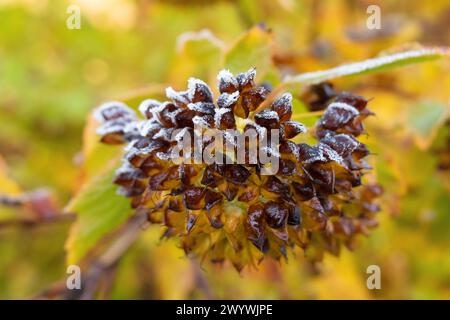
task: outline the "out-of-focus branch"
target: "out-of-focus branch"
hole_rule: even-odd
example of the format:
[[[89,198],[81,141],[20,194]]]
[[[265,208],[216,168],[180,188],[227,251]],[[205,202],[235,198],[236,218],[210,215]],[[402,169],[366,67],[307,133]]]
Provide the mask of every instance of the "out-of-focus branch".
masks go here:
[[[17,195],[10,195],[0,194],[0,206],[18,209],[23,209],[27,213],[20,211],[20,215],[0,221],[0,229],[2,228],[14,226],[25,227],[31,227],[46,223],[70,221],[75,220],[75,215],[64,213],[58,208],[50,192],[44,189],[38,189],[33,191],[24,193]]]
[[[112,282],[115,269],[119,261],[136,240],[147,221],[147,213],[139,212],[131,218],[118,234],[117,237],[105,251],[96,258],[88,262],[85,267],[86,271],[81,271],[82,279],[82,288],[79,290],[68,290],[65,285],[65,281],[59,282],[50,288],[38,294],[34,299],[55,299],[86,300],[95,298],[98,291],[102,284],[106,287],[109,287],[108,282]]]

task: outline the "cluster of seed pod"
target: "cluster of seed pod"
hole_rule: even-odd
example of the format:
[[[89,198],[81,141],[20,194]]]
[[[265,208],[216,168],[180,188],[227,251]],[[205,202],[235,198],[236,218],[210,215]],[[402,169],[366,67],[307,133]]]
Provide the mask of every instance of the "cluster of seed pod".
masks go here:
[[[363,171],[370,169],[364,159],[369,153],[365,145],[355,138],[363,132],[362,120],[371,114],[366,107],[367,99],[349,94],[337,95],[329,105],[314,131],[318,142],[313,146],[292,141],[296,136],[306,132],[306,127],[292,120],[292,96],[288,93],[283,94],[261,111],[257,110],[270,94],[268,88],[255,85],[255,68],[235,76],[225,69],[218,74],[218,89],[220,94],[214,104],[212,90],[203,81],[191,78],[188,82],[188,90],[179,92],[168,87],[166,94],[170,101],[144,100],[138,109],[146,119],[139,119],[134,110],[119,102],[107,103],[97,109],[96,114],[101,124],[98,130],[102,142],[109,144],[127,143],[123,164],[117,171],[115,181],[121,193],[130,198],[133,207],[147,213],[150,222],[162,224],[165,228],[164,237],[177,236],[187,254],[218,262],[229,260],[239,270],[248,265],[256,265],[265,255],[278,259],[286,256],[288,248],[301,247],[313,259],[319,259],[324,251],[338,253],[342,243],[351,248],[355,235],[365,234],[376,225],[375,214],[379,207],[372,201],[382,192],[377,185],[361,185]],[[170,157],[170,152],[178,142],[172,131],[182,129],[195,136],[195,126],[222,130],[235,129],[243,132],[252,128],[260,134],[269,133],[271,129],[279,129],[280,139],[273,152],[279,161],[279,170],[272,175],[260,175],[263,164],[221,164],[189,163],[175,164]],[[212,141],[203,141],[205,147]]]

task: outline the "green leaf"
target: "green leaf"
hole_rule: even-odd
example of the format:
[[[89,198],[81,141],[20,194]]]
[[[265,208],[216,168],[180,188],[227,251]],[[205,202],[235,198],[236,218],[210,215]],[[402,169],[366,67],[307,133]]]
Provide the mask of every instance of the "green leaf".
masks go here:
[[[358,62],[347,64],[323,71],[309,72],[286,78],[284,82],[287,84],[304,84],[306,85],[319,83],[328,80],[345,76],[363,74],[375,72],[410,64],[437,59],[443,56],[450,56],[450,51],[446,48],[420,48],[422,49],[410,50],[382,56]]]
[[[271,48],[273,40],[273,36],[271,32],[261,27],[258,26],[251,29],[240,37],[234,45],[225,53],[224,58],[223,65],[233,73],[238,73],[246,71],[254,66],[257,71],[257,75],[258,79],[262,79],[271,66]]]
[[[71,228],[69,236],[66,243],[67,257],[68,264],[74,264],[80,261],[89,251],[93,249],[102,238],[120,226],[133,212],[127,198],[117,194],[117,186],[112,183],[115,169],[115,166],[105,174],[95,177],[86,185],[82,189],[72,200],[66,208],[66,212],[73,212],[77,214],[77,220]]]
[[[448,108],[443,104],[437,102],[427,101],[422,101],[411,106],[406,111],[406,125],[408,130],[414,135],[416,142],[420,148],[425,149],[430,145],[436,135],[438,128],[444,123],[448,116],[449,112]]]
[[[171,85],[175,85],[177,81],[181,81],[184,83],[190,77],[196,77],[206,81],[215,80],[215,75],[220,67],[221,57],[223,53],[224,43],[219,39],[208,29],[204,29],[198,32],[188,32],[184,33],[178,37],[177,46],[177,54],[170,71],[170,75]]]

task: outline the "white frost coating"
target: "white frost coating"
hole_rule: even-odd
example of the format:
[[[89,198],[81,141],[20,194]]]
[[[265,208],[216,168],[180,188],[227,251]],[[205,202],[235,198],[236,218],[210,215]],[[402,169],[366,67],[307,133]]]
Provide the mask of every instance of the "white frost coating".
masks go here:
[[[135,112],[124,103],[119,101],[110,101],[102,104],[94,110],[93,115],[95,119],[99,122],[103,123],[105,120],[102,114],[104,111],[112,107],[117,107],[123,109],[124,112],[132,118],[136,118],[136,116]]]
[[[124,134],[131,134],[136,133],[134,134],[139,134],[138,127],[137,128],[138,123],[136,122],[130,122],[125,125],[123,130]]]
[[[244,125],[248,125],[247,124],[252,126],[255,127],[255,128],[257,132],[260,137],[260,139],[263,139],[267,134],[267,130],[266,128],[261,126],[257,124],[253,121],[249,119],[244,119]]]
[[[228,84],[230,84],[235,87],[239,86],[238,85],[237,79],[234,76],[230,71],[226,69],[223,69],[218,73],[217,78],[219,84],[219,86],[221,82]]]
[[[190,41],[196,41],[207,40],[209,41],[216,46],[220,48],[224,48],[224,44],[223,41],[218,38],[208,29],[203,29],[197,32],[187,32],[183,33],[177,38],[176,47],[178,51],[178,52],[182,52],[185,47],[186,43]]]
[[[133,140],[126,145],[123,149],[125,152],[129,152],[130,151],[134,148],[134,144],[139,140],[137,139],[135,139]]]
[[[307,132],[307,128],[302,124],[294,121],[290,121],[288,122],[291,126],[295,126],[297,130],[301,133],[305,133]]]
[[[329,160],[334,161],[340,164],[344,163],[342,158],[337,152],[332,149],[327,145],[322,143],[317,144],[317,148],[321,151],[323,155],[327,157]]]
[[[343,109],[350,112],[353,116],[355,116],[359,114],[359,111],[354,107],[346,103],[340,102],[333,102],[328,106],[327,111],[328,112],[329,110],[332,111],[332,109]]]
[[[151,138],[154,139],[161,139],[166,141],[169,142],[171,141],[171,134],[173,130],[173,128],[162,128]]]
[[[292,105],[293,99],[293,97],[291,93],[287,92],[282,95],[277,99],[273,102],[273,105],[281,104],[285,104]]]
[[[220,108],[222,109],[216,109],[215,116],[214,114],[214,119],[215,125],[217,128],[220,127],[220,123],[223,115],[228,112],[231,112],[230,109],[224,108]]]
[[[174,137],[174,140],[177,142],[179,142],[183,140],[184,139],[184,135],[185,135],[187,131],[188,133],[188,128],[184,128],[180,130],[179,131]]]
[[[154,119],[160,123],[162,126],[163,124],[163,123],[160,118],[160,112],[162,112],[167,106],[167,105],[171,103],[172,102],[165,102],[155,107],[150,110],[153,116],[153,120]],[[175,123],[176,121],[175,117],[181,110],[179,109],[174,110],[174,111],[166,113],[165,115],[169,117],[172,123]]]
[[[157,152],[156,155],[160,160],[167,161],[171,159],[171,157],[170,153]]]
[[[194,116],[192,119],[193,124],[201,128],[210,128],[210,126],[209,124],[203,117],[199,116]]]
[[[307,84],[315,84],[327,80],[343,76],[357,74],[374,69],[394,64],[394,63],[416,58],[424,58],[447,54],[447,51],[441,50],[437,48],[427,48],[423,49],[402,52],[361,61],[340,66],[327,70],[306,73],[291,77],[287,77],[283,82],[293,83],[297,82]]]
[[[213,109],[213,107],[214,107],[212,103],[198,102],[194,103],[190,103],[187,105],[188,109],[189,109],[196,112],[203,113],[209,113],[211,109],[205,108],[205,104],[211,105]]]
[[[272,110],[266,109],[263,110],[254,116],[256,117],[269,120],[272,119],[277,119],[275,120],[279,121],[279,118],[278,113]]]
[[[167,87],[166,90],[166,97],[174,101],[178,101],[183,103],[185,104],[189,103],[189,102],[185,95],[188,93],[185,91],[177,91],[175,90],[171,87]]]
[[[152,120],[144,121],[140,122],[138,125],[138,130],[140,135],[144,137],[145,137],[151,132],[154,130],[161,128],[161,126],[158,122],[153,119]]]
[[[252,68],[247,71],[247,72],[239,74],[238,81],[241,85],[243,85],[247,84],[255,79],[256,75],[256,69],[254,68]]]
[[[358,147],[359,143],[360,142],[346,134],[343,133],[332,136],[328,134],[321,140],[325,142],[327,145],[327,142],[334,143],[342,146],[344,150],[342,151],[345,153],[351,153]]]
[[[143,101],[142,101],[139,106],[138,109],[141,113],[142,115],[146,116],[146,113],[151,109],[155,107],[158,107],[161,103],[160,101],[153,99],[147,99]]]
[[[212,93],[211,90],[207,84],[203,81],[199,79],[191,77],[191,78],[188,79],[188,88],[187,93],[189,100],[192,100],[194,98],[195,92],[197,85],[202,86],[204,86],[209,92],[212,97]]]
[[[99,135],[106,135],[111,133],[122,132],[124,128],[124,124],[111,124],[107,123],[97,128],[96,133]]]
[[[139,169],[138,169],[133,166],[127,161],[123,161],[121,166],[115,171],[116,175],[123,174],[137,174],[139,171]]]
[[[280,153],[275,148],[267,146],[263,146],[265,147],[262,147],[262,150],[267,154],[271,156],[273,156],[279,158],[280,158]]]
[[[304,163],[309,164],[309,163],[318,162],[326,162],[327,160],[324,156],[322,151],[319,151],[317,155],[314,157],[309,158],[304,160]]]
[[[234,146],[237,146],[236,137],[235,135],[227,130],[223,133],[223,136],[227,142],[230,142],[228,143]]]
[[[234,92],[230,94],[228,93],[222,93],[217,99],[219,103],[219,99],[221,107],[225,108],[229,108],[238,101],[240,94],[239,90]]]

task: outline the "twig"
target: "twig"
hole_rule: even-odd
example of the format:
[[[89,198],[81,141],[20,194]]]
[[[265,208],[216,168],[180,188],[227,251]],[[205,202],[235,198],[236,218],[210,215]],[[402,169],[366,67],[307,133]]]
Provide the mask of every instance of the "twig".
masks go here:
[[[33,298],[37,299],[59,298],[73,300],[84,300],[93,299],[103,279],[104,280],[112,281],[114,271],[119,261],[131,246],[137,239],[146,221],[147,217],[144,212],[140,212],[130,219],[120,233],[116,240],[96,259],[91,261],[84,277],[81,290],[68,290],[64,284],[64,281],[59,282],[51,288],[45,290]]]
[[[23,218],[11,219],[0,221],[0,229],[8,227],[16,226],[25,227],[34,227],[43,224],[57,222],[74,221],[76,216],[70,213],[63,213],[65,214],[60,214],[49,217],[32,219],[28,218]]]

